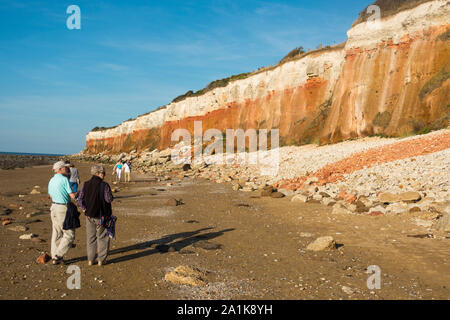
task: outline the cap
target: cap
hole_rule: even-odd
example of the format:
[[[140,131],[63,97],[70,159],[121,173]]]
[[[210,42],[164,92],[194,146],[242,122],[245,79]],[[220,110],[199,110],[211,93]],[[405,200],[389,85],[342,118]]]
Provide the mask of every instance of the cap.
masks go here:
[[[68,164],[67,164],[63,161],[60,161],[56,162],[53,166],[53,170],[55,171],[68,166]]]

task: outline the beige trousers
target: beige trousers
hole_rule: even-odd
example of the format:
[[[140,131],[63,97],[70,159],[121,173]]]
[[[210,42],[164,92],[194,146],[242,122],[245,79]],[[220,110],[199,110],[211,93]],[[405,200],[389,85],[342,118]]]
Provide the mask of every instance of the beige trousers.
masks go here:
[[[106,260],[108,254],[109,248],[109,242],[110,240],[107,234],[107,229],[102,226],[99,226],[100,219],[86,217],[86,224],[87,246],[87,253],[88,261],[94,262],[96,257],[98,261],[103,262]]]
[[[131,178],[130,180],[131,176],[131,172],[126,172],[125,170],[125,180],[126,182],[130,182]]]
[[[65,255],[72,246],[72,244],[75,239],[75,230],[63,230],[63,225],[65,218],[67,209],[67,205],[52,204],[51,209],[52,232],[51,245],[51,254],[53,259],[55,256],[62,257]]]

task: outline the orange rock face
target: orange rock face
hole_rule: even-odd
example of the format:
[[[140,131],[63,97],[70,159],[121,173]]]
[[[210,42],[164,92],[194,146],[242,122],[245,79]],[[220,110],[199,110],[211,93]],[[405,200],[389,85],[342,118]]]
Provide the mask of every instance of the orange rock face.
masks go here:
[[[441,39],[440,35],[448,33],[449,25],[437,28],[433,28],[407,38],[403,38],[401,42],[395,45],[390,42],[381,42],[376,49],[369,50],[353,49],[346,52],[346,60],[334,95],[330,114],[325,123],[321,139],[324,143],[340,141],[346,139],[376,134],[396,136],[417,132],[426,127],[441,128],[449,125],[450,82],[448,78],[450,71],[450,45],[448,40]]]
[[[344,48],[326,50],[301,59],[295,64],[280,65],[273,70],[232,82],[228,91],[219,89],[210,94],[190,99],[185,107],[182,102],[172,109],[170,104],[163,113],[138,118],[133,124],[127,124],[119,130],[106,130],[100,135],[88,133],[85,152],[91,153],[114,153],[159,149],[165,149],[174,143],[170,138],[176,129],[186,129],[193,135],[195,121],[201,120],[203,131],[213,128],[223,131],[227,129],[279,129],[280,145],[319,143],[323,144],[372,135],[400,136],[448,126],[450,117],[450,28],[449,19],[442,18],[442,1],[436,0],[432,2],[435,18],[425,22],[419,9],[410,12],[411,17],[416,16],[416,21],[411,22],[410,32],[406,32],[401,23],[404,16],[394,17],[382,22],[386,30],[395,33],[391,36],[381,33],[366,31],[358,27]],[[438,18],[445,22],[434,23]],[[234,94],[234,89],[240,93]]]
[[[168,121],[161,127],[153,131],[154,140],[150,142],[148,130],[136,130],[130,135],[121,135],[99,140],[87,140],[87,149],[93,153],[103,152],[118,153],[123,151],[127,152],[135,149],[139,151],[149,149],[151,144],[154,148],[164,149],[173,144],[172,133],[177,129],[187,129],[193,136],[194,130],[194,121],[202,121],[203,131],[213,128],[223,131],[227,129],[254,129],[279,128],[283,143],[294,144],[302,144],[311,142],[311,130],[318,131],[316,127],[319,122],[314,123],[321,110],[317,107],[327,102],[323,100],[327,86],[327,80],[316,78],[308,80],[304,85],[291,89],[286,89],[280,92],[273,92],[261,99],[253,100],[248,100],[243,103],[231,103],[221,109],[210,112],[203,116],[189,117],[176,121]]]

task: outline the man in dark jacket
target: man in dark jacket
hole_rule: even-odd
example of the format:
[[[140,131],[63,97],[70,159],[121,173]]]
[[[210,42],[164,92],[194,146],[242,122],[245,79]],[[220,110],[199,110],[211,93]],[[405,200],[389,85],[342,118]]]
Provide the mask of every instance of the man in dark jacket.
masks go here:
[[[111,204],[113,197],[109,184],[103,181],[105,176],[105,168],[100,165],[94,165],[91,169],[92,178],[85,182],[79,194],[77,205],[82,209],[86,216],[87,250],[88,264],[93,266],[97,254],[98,266],[104,265],[108,254],[109,246],[109,237],[103,222],[112,215]]]

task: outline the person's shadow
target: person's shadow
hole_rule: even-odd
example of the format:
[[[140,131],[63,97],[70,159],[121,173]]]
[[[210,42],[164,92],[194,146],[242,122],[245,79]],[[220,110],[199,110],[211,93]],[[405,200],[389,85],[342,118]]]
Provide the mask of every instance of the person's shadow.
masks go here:
[[[188,246],[190,246],[200,241],[207,241],[221,236],[227,232],[233,231],[236,229],[226,229],[216,232],[211,232],[199,234],[204,231],[210,230],[213,228],[203,228],[195,231],[179,233],[165,236],[159,239],[148,241],[125,247],[109,251],[108,256],[124,253],[131,251],[142,250],[132,254],[106,260],[108,264],[122,262],[147,256],[158,253],[163,254],[169,252],[171,248],[177,252]],[[87,256],[76,258],[66,261],[65,264],[70,264],[83,261],[87,261]],[[174,241],[178,239],[181,240]]]

